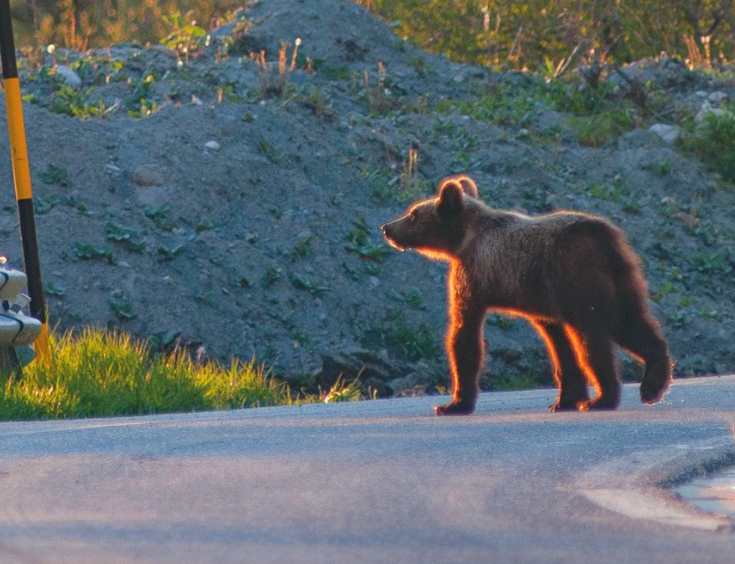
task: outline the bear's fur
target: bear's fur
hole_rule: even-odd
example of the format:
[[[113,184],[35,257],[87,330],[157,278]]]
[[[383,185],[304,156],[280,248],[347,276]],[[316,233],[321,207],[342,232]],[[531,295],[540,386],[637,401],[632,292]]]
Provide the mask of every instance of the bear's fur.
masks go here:
[[[622,231],[600,217],[571,211],[561,211],[533,217],[510,211],[492,209],[480,201],[476,183],[466,176],[452,176],[440,181],[438,196],[414,203],[403,216],[381,227],[387,241],[398,250],[413,249],[430,258],[449,261],[448,295],[450,318],[446,341],[452,379],[452,402],[435,408],[437,415],[468,414],[474,410],[484,350],[483,328],[486,311],[491,310],[527,318],[545,342],[560,395],[550,410],[617,409],[621,392],[613,343],[618,344],[647,367],[640,388],[641,401],[651,404],[660,400],[671,380],[671,364],[667,343],[647,304],[647,288],[638,257],[629,246]],[[593,385],[598,395],[590,402],[586,384]]]

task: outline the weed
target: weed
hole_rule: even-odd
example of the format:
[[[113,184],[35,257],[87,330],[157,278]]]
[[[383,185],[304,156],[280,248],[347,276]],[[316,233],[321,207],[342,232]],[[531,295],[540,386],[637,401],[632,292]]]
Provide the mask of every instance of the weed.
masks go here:
[[[130,320],[135,318],[135,314],[133,310],[133,306],[127,299],[121,291],[117,290],[113,292],[109,302],[110,307],[117,318],[123,321]]]
[[[682,144],[685,149],[697,155],[725,179],[731,182],[735,182],[735,107],[731,106],[719,116],[713,113],[707,114],[701,125],[683,137]]]
[[[438,113],[446,113],[455,109],[462,114],[468,115],[480,121],[509,126],[526,126],[535,113],[537,100],[533,97],[508,86],[496,86],[487,94],[477,99],[469,101],[442,101],[437,107]]]
[[[588,189],[589,195],[597,199],[603,200],[615,203],[621,206],[622,210],[629,213],[639,213],[642,205],[640,201],[622,181],[618,176],[611,184],[603,183],[593,183]]]
[[[129,83],[132,87],[132,91],[125,101],[125,106],[130,117],[141,118],[147,117],[156,112],[158,108],[157,104],[154,100],[150,99],[150,91],[152,86],[156,79],[154,73],[145,73],[142,77],[135,81],[130,80]]]
[[[71,181],[67,168],[62,167],[51,164],[49,164],[44,171],[41,172],[39,176],[44,183],[51,185],[57,185],[66,188],[71,187]]]
[[[184,248],[184,243],[179,243],[170,246],[160,245],[156,248],[157,258],[158,262],[164,262],[172,260],[179,255],[180,255]]]
[[[77,241],[73,243],[73,252],[76,257],[82,260],[102,260],[110,264],[114,264],[115,263],[112,251],[103,247],[98,247],[91,244],[83,243]]]
[[[161,41],[162,44],[177,52],[179,64],[188,64],[190,55],[203,47],[206,41],[207,34],[204,28],[198,26],[193,18],[193,11],[190,11],[183,15],[177,10],[171,14],[162,16],[164,21],[170,29],[169,33]]]
[[[172,231],[176,226],[169,217],[169,208],[165,204],[160,206],[149,206],[144,208],[144,215],[149,219],[160,229],[166,231]]]
[[[303,276],[296,273],[291,273],[289,279],[294,288],[306,291],[313,295],[318,296],[330,290],[329,286],[323,286],[316,283]]]
[[[104,116],[108,111],[103,100],[93,103],[89,103],[89,97],[93,90],[90,88],[77,90],[65,84],[61,84],[55,91],[51,99],[50,110],[56,113],[64,114],[81,119],[85,119]]]
[[[271,266],[266,269],[262,278],[262,282],[264,287],[268,288],[274,285],[278,281],[282,278],[282,271],[280,268]]]
[[[329,120],[334,118],[335,114],[330,101],[322,92],[319,88],[312,87],[307,95],[301,96],[300,100],[303,105],[311,110],[317,117]]]
[[[593,147],[599,147],[609,142],[618,137],[622,134],[634,128],[635,124],[635,120],[631,111],[624,109],[617,109],[615,110],[607,110],[597,114],[586,116],[573,116],[569,118],[569,125],[574,129],[581,144]]]
[[[278,61],[276,68],[277,72],[274,71],[274,65],[267,61],[265,49],[250,54],[250,59],[256,63],[258,69],[260,81],[260,98],[264,99],[275,96],[280,97],[284,96],[289,90],[289,85],[288,81],[290,76],[295,70],[297,66],[298,55],[298,51],[301,44],[301,39],[297,38],[294,43],[291,53],[290,60],[290,64],[288,55],[289,43],[282,42],[279,48]]]
[[[265,138],[261,137],[258,141],[258,151],[262,154],[270,161],[274,164],[278,164],[281,160],[281,156],[279,153]]]
[[[56,285],[51,281],[45,285],[44,289],[44,293],[49,296],[59,297],[63,297],[65,294],[65,288]]]
[[[366,260],[380,262],[391,254],[391,250],[382,243],[377,244],[372,241],[370,229],[363,218],[360,216],[357,220],[353,221],[353,228],[347,235],[347,239],[348,243],[345,248],[348,251],[353,253]]]
[[[733,271],[733,267],[726,250],[718,250],[710,252],[700,252],[691,256],[690,261],[693,267],[700,272],[710,275],[717,274],[724,275],[729,274]]]
[[[305,258],[313,254],[312,244],[315,238],[315,235],[307,235],[309,236],[302,237],[298,240],[291,252],[291,256],[294,258]]]
[[[345,382],[340,375],[335,382],[324,396],[323,403],[332,403],[352,401],[359,401],[363,398],[358,378],[349,383]]]
[[[662,161],[648,164],[643,168],[650,171],[656,175],[662,177],[668,176],[671,172],[672,168],[672,163],[668,160],[664,160]]]
[[[399,177],[400,192],[397,196],[400,201],[405,201],[412,200],[420,195],[425,193],[427,189],[427,182],[418,176],[418,169],[419,155],[418,148],[414,145],[410,145],[403,168]]]
[[[132,229],[113,223],[108,223],[105,228],[106,234],[106,238],[111,241],[121,243],[124,247],[133,252],[140,253],[144,251],[146,247],[145,243],[141,239],[139,233]]]
[[[399,102],[393,97],[387,83],[387,74],[385,66],[382,62],[378,62],[377,81],[376,85],[371,85],[369,72],[365,70],[362,76],[362,91],[361,96],[365,101],[367,105],[369,113],[373,115],[383,115],[395,109],[399,106]]]

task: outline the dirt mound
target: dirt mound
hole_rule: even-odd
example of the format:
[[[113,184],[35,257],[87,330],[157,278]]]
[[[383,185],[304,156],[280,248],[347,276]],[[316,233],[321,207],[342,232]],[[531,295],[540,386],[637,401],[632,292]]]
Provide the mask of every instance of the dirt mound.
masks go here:
[[[681,374],[734,371],[734,228],[731,214],[735,193],[696,161],[647,130],[648,122],[597,147],[581,145],[569,116],[533,94],[537,81],[452,63],[421,51],[393,35],[388,26],[351,2],[272,0],[245,8],[234,22],[214,31],[209,46],[185,60],[165,48],[127,45],[86,53],[59,52],[41,68],[23,60],[23,82],[42,260],[52,322],[69,327],[91,324],[129,329],[164,348],[178,341],[204,346],[211,357],[255,357],[273,366],[276,373],[307,385],[327,385],[336,365],[359,374],[358,364],[371,365],[372,387],[384,395],[403,389],[430,391],[446,383],[442,343],[445,320],[444,266],[409,254],[397,255],[384,245],[376,228],[411,199],[432,192],[436,180],[449,173],[467,171],[478,180],[483,197],[493,205],[540,212],[562,207],[601,212],[623,227],[645,260],[656,311],[663,323]],[[488,324],[490,386],[549,383],[542,346],[523,323],[491,317]],[[20,258],[7,141],[1,138],[0,251],[18,265]],[[276,60],[280,41],[292,42],[302,39],[294,71],[279,72]],[[676,91],[677,104],[697,103],[696,88],[728,92],[726,84],[687,81],[689,91]],[[80,88],[70,87],[52,65],[66,64],[83,82]],[[490,92],[502,102],[486,118],[481,100]],[[268,50],[266,66],[251,59],[248,51]],[[324,357],[331,359],[326,375],[320,373]]]

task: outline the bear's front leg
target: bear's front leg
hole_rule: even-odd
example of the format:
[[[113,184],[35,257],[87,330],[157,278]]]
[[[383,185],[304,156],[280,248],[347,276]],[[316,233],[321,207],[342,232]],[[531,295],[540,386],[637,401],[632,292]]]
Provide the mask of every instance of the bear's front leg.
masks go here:
[[[474,411],[479,389],[478,382],[480,369],[483,364],[484,350],[483,330],[484,324],[484,310],[480,314],[473,312],[455,313],[447,337],[447,351],[450,364],[452,383],[452,401],[448,404],[441,406],[435,406],[435,415],[466,415]]]

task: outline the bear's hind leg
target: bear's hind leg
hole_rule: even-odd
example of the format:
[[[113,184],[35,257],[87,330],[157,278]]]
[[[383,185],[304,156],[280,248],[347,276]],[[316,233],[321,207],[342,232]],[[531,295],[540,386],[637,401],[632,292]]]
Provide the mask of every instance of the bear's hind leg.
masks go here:
[[[617,408],[620,402],[621,392],[621,386],[618,376],[613,342],[607,332],[597,327],[578,329],[566,324],[565,332],[572,343],[577,361],[589,381],[596,387],[598,394],[594,400],[580,406],[580,410],[613,410]]]
[[[660,400],[671,382],[671,369],[672,365],[667,344],[661,333],[660,325],[647,311],[638,310],[628,315],[626,323],[615,333],[615,339],[620,346],[645,363],[646,370],[641,383],[640,392],[641,401],[648,404],[653,404]]]
[[[589,400],[588,395],[586,379],[576,360],[573,346],[566,335],[563,324],[549,321],[533,320],[532,324],[543,340],[547,348],[553,372],[553,377],[559,391],[558,397],[555,403],[549,406],[550,412],[567,411],[576,411],[580,403]]]

